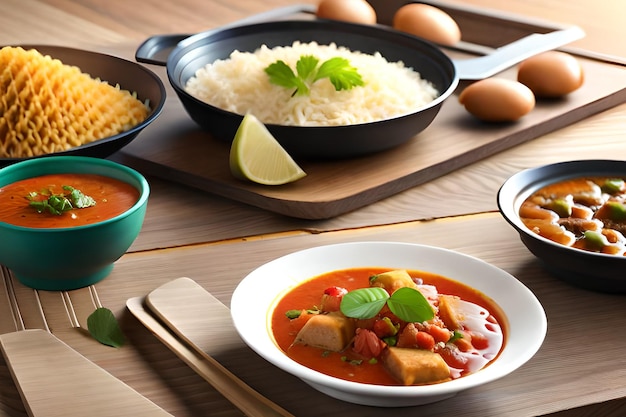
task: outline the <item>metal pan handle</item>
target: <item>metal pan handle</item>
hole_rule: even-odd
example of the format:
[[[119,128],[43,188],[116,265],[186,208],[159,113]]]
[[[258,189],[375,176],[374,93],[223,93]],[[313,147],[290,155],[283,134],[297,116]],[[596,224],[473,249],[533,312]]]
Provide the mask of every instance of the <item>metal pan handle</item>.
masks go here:
[[[455,65],[459,78],[463,80],[480,80],[491,76],[501,71],[521,62],[526,59],[537,54],[559,48],[585,36],[585,32],[580,28],[576,26],[572,26],[563,29],[543,34],[535,33],[527,36],[497,49],[493,52],[482,57],[459,60],[454,60]]]
[[[145,40],[138,48],[135,53],[135,58],[137,62],[165,66],[170,52],[177,46],[179,42],[191,36],[190,34],[174,34],[172,35],[155,35]],[[299,4],[274,9],[254,15],[220,27],[211,31],[221,30],[243,25],[278,19],[301,13],[308,14],[315,14],[317,6],[309,4]]]
[[[172,50],[177,46],[179,42],[191,36],[190,34],[172,34],[168,35],[155,35],[148,38],[143,42],[139,46],[135,53],[135,58],[137,62],[165,66],[167,62],[167,58]]]

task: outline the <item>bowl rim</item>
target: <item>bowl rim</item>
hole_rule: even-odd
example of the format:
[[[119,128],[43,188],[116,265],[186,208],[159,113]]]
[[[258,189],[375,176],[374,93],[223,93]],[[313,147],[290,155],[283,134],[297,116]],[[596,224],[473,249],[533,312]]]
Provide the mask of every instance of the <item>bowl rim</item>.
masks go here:
[[[114,178],[131,185],[139,191],[139,199],[127,210],[114,217],[94,223],[77,226],[57,228],[37,228],[14,225],[0,220],[0,225],[5,228],[16,230],[50,233],[71,230],[83,230],[96,227],[101,227],[110,223],[116,222],[131,215],[145,205],[149,197],[150,187],[146,178],[140,173],[134,169],[120,163],[105,159],[94,157],[71,155],[52,155],[41,158],[28,159],[0,168],[0,187],[25,179],[32,178],[53,173],[57,174],[64,173],[75,173],[76,166],[85,166],[103,168],[109,172],[93,172],[94,174],[111,177],[110,172],[118,172],[127,177],[127,179]],[[3,176],[14,171],[27,173],[19,179],[4,184],[2,180]],[[52,165],[54,169],[44,173],[28,174],[28,170],[40,166],[44,168]],[[133,179],[132,183],[128,179]]]
[[[579,159],[548,164],[527,168],[517,172],[505,180],[498,190],[496,198],[499,211],[504,218],[520,235],[537,240],[551,247],[552,250],[570,253],[574,251],[580,257],[605,258],[612,261],[619,259],[614,255],[588,251],[563,245],[532,232],[522,221],[518,214],[521,204],[535,191],[544,186],[563,180],[583,177],[598,176],[606,176],[616,172],[622,172],[622,177],[626,178],[626,161],[609,159]]]
[[[451,394],[496,380],[514,371],[530,359],[542,346],[547,330],[547,319],[540,303],[531,291],[515,277],[500,269],[477,258],[447,249],[413,243],[378,241],[362,241],[318,246],[288,254],[262,265],[243,278],[233,293],[231,300],[231,313],[236,330],[247,345],[271,363],[313,385],[319,385],[340,392],[375,398],[392,398],[410,400]],[[472,269],[477,269],[494,276],[494,291],[500,291],[503,284],[517,296],[510,300],[514,303],[524,302],[524,308],[530,311],[525,319],[535,320],[532,336],[523,348],[514,346],[518,341],[518,329],[512,327],[511,321],[516,318],[505,314],[508,324],[507,339],[498,359],[481,370],[458,379],[439,384],[416,386],[386,386],[357,383],[329,376],[301,365],[291,359],[280,350],[272,340],[269,320],[276,302],[284,292],[299,282],[316,276],[294,276],[282,279],[279,283],[288,282],[292,285],[276,293],[270,305],[261,304],[267,311],[255,319],[253,325],[248,322],[250,301],[248,294],[254,291],[255,297],[263,276],[280,267],[280,273],[288,275],[293,272],[289,267],[283,268],[288,260],[302,266],[308,257],[317,257],[321,252],[331,256],[346,255],[353,258],[356,251],[370,255],[386,251],[404,251],[409,254],[419,254],[428,262],[429,256],[438,256],[453,263],[461,261]],[[376,261],[365,255],[357,266],[379,266],[381,257],[375,255]],[[333,262],[324,268],[315,266],[322,273],[343,268]],[[483,289],[479,289],[498,304],[506,312],[505,306]],[[463,282],[459,277],[442,274],[448,278]],[[259,336],[257,326],[262,326],[264,333]],[[277,277],[273,275],[272,286],[276,286]],[[392,260],[383,266],[395,267]],[[433,268],[408,268],[429,271]],[[444,269],[457,267],[441,265]]]

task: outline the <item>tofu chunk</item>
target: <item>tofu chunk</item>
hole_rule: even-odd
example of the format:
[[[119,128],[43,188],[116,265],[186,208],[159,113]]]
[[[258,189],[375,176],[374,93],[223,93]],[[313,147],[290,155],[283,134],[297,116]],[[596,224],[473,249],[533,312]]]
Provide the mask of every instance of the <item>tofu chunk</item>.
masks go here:
[[[438,354],[428,350],[408,348],[388,347],[383,354],[383,361],[386,368],[394,378],[405,385],[431,384],[445,381],[450,379],[450,369],[442,357]]]
[[[356,329],[356,325],[354,320],[346,317],[340,313],[330,313],[317,315],[309,319],[296,336],[295,343],[299,343],[327,350],[340,352],[345,349],[352,340]]]
[[[452,295],[440,295],[439,300],[439,315],[446,326],[450,330],[460,330],[464,327],[462,324],[464,317],[459,308],[460,298]]]
[[[389,294],[393,294],[398,288],[406,287],[417,288],[416,284],[406,270],[394,270],[375,275],[371,278],[370,285],[374,287],[383,287]]]

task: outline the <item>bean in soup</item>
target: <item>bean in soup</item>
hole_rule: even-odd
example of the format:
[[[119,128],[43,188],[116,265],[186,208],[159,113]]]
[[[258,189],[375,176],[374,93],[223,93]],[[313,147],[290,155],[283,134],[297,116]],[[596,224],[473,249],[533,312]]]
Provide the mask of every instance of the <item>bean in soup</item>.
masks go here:
[[[504,316],[499,307],[485,295],[461,283],[439,275],[422,271],[390,270],[382,268],[353,268],[330,272],[303,282],[281,298],[272,314],[272,332],[277,345],[291,358],[302,365],[331,376],[354,382],[381,385],[420,385],[440,383],[476,372],[491,363],[499,354],[504,344]]]
[[[104,221],[123,213],[133,206],[139,199],[139,191],[131,185],[113,178],[92,174],[63,173],[40,176],[22,180],[0,187],[0,221],[22,227],[39,228],[61,228],[81,226]]]
[[[528,197],[520,207],[519,214],[522,221],[532,231],[559,244],[587,251],[623,256],[626,251],[626,185],[624,179],[605,177],[582,177],[557,182],[541,188]]]

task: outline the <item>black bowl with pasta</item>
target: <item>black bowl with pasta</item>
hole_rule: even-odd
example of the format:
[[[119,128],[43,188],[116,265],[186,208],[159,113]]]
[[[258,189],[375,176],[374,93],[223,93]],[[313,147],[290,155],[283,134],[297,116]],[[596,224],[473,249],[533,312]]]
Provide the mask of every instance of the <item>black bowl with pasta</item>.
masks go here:
[[[13,48],[19,47],[27,51],[34,49],[42,55],[56,59],[66,66],[76,66],[82,74],[87,74],[93,79],[98,79],[106,82],[111,86],[136,94],[136,98],[148,106],[145,118],[124,131],[96,139],[87,143],[77,144],[66,149],[47,152],[39,150],[36,155],[0,157],[0,166],[4,166],[27,159],[57,155],[73,155],[106,158],[131,142],[136,136],[159,116],[165,103],[166,91],[162,81],[156,74],[140,64],[111,55],[67,47],[48,45],[17,45]],[[37,146],[37,141],[32,141],[28,146]],[[7,137],[0,137],[0,141],[9,140],[8,134]],[[0,152],[7,145],[2,142]],[[71,82],[66,88],[72,88]]]
[[[497,202],[501,215],[518,233],[521,240],[531,253],[539,259],[548,271],[558,278],[574,286],[594,291],[626,294],[626,236],[626,206],[623,199],[626,194],[626,161],[614,160],[577,160],[557,163],[530,168],[514,174],[503,183],[497,195]],[[615,216],[603,214],[603,206],[610,207],[615,204]],[[604,183],[613,183],[613,192],[605,188]],[[619,191],[614,183],[621,183]]]
[[[335,159],[355,157],[393,148],[407,142],[429,126],[439,111],[443,103],[454,91],[458,83],[458,76],[453,62],[441,50],[431,43],[381,25],[364,25],[319,19],[315,20],[283,20],[237,26],[200,33],[181,40],[168,56],[166,63],[168,79],[189,115],[196,122],[216,139],[228,142],[232,140],[245,112],[235,112],[222,109],[197,98],[186,90],[187,81],[200,69],[219,60],[226,60],[233,51],[253,52],[264,45],[270,48],[281,46],[291,46],[293,42],[309,43],[316,42],[321,45],[335,44],[348,50],[372,55],[379,52],[390,64],[401,61],[434,86],[439,93],[433,100],[420,107],[392,117],[369,122],[359,122],[352,124],[304,126],[300,125],[269,123],[260,118],[279,142],[292,156],[305,159]],[[160,63],[149,55],[143,55],[139,52],[148,49],[159,51],[154,39],[149,39],[138,50],[136,57],[141,62]]]

